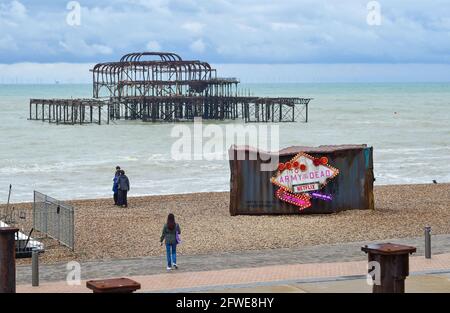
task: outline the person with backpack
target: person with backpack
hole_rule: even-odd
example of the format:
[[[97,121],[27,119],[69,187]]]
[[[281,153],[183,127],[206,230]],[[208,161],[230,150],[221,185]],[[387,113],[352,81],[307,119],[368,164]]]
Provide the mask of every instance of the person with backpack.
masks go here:
[[[118,178],[120,175],[120,170],[121,170],[119,166],[116,166],[116,170],[115,175],[113,179],[113,188],[112,186],[113,195],[114,205],[118,205],[119,202],[118,197]]]
[[[128,207],[127,196],[127,194],[130,189],[130,183],[128,178],[125,174],[125,170],[120,170],[120,174],[118,177],[118,182],[117,180],[118,186],[118,196],[119,204],[117,205],[124,207]]]
[[[167,261],[167,271],[169,271],[173,268],[178,270],[176,251],[177,245],[181,242],[180,238],[181,232],[179,224],[176,223],[174,214],[170,213],[167,218],[166,224],[164,224],[160,240],[161,246],[163,245],[163,241],[165,240],[166,247]]]

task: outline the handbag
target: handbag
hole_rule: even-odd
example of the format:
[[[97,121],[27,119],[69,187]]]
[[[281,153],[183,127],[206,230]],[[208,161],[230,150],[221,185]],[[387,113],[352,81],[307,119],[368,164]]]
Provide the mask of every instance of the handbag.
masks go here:
[[[176,243],[179,244],[181,243],[181,240],[180,235],[178,231],[178,227],[175,228],[177,228],[176,231]]]

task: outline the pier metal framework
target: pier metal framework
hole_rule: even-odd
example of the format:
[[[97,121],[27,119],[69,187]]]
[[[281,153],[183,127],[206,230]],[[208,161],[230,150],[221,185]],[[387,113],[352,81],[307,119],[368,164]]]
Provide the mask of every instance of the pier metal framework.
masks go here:
[[[94,123],[96,124],[109,123],[109,109],[110,107],[107,102],[96,99],[30,99],[29,112],[29,120],[37,120],[46,121],[50,123],[75,125],[76,124],[83,124]],[[102,114],[103,110],[106,110],[106,114]]]
[[[60,104],[48,100],[32,99],[30,103],[30,119],[38,119],[53,121],[58,117],[57,122],[70,123],[74,124],[94,121],[92,108],[98,109],[97,123],[101,123],[101,111],[106,111],[107,121],[125,119],[159,122],[193,121],[195,117],[211,120],[227,120],[242,119],[246,122],[295,122],[300,118],[306,123],[309,98],[276,98],[245,96],[238,89],[239,82],[238,78],[229,78],[219,77],[216,70],[209,63],[197,60],[183,60],[178,54],[163,52],[126,53],[119,61],[96,64],[91,71],[93,82],[93,99],[71,99],[72,106],[65,100],[59,100]],[[67,115],[52,114],[53,110],[64,112],[68,111]],[[32,110],[35,105],[41,105],[42,114],[36,109]],[[85,112],[89,106],[88,118],[78,112]]]

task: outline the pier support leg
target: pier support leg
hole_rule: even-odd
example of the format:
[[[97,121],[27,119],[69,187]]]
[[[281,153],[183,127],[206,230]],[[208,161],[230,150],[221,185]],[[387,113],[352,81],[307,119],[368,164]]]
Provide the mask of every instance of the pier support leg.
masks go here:
[[[308,108],[309,104],[307,102],[306,106],[305,110],[306,109],[305,119],[305,122],[308,123]]]

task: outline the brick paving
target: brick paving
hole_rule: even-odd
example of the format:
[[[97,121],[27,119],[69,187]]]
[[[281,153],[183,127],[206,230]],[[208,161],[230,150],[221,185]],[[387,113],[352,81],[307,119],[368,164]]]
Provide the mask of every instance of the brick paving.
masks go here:
[[[143,292],[158,292],[191,291],[200,288],[206,289],[216,287],[239,286],[266,283],[281,283],[300,281],[306,279],[325,279],[362,276],[366,274],[366,261],[351,261],[350,262],[320,263],[277,265],[247,268],[240,268],[194,272],[173,272],[161,274],[129,277],[141,283]],[[426,259],[422,256],[410,257],[410,273],[421,273],[437,271],[450,271],[450,253],[443,254],[434,255],[432,259]],[[44,283],[39,287],[32,287],[28,285],[18,285],[17,292],[90,292],[85,286],[85,280],[78,286],[69,286],[64,282],[52,282]]]
[[[220,254],[198,255],[180,255],[178,262],[180,266],[179,273],[189,272],[212,271],[216,270],[240,268],[248,268],[278,265],[324,263],[355,261],[362,261],[367,259],[366,255],[360,250],[361,246],[370,242],[353,242],[341,244],[310,246],[294,249],[277,249],[253,251],[245,251]],[[165,255],[156,257],[146,257],[129,259],[103,260],[85,262],[81,263],[82,279],[105,278],[127,276],[142,276],[159,274],[165,271]],[[40,265],[40,282],[60,281],[65,280],[67,274],[66,263],[61,264],[47,265]],[[450,235],[435,235],[432,239],[432,254],[450,253]],[[383,242],[392,242],[416,246],[418,251],[414,255],[423,255],[424,238],[415,238],[384,240]],[[17,266],[17,283],[22,284],[31,283],[31,265]]]

